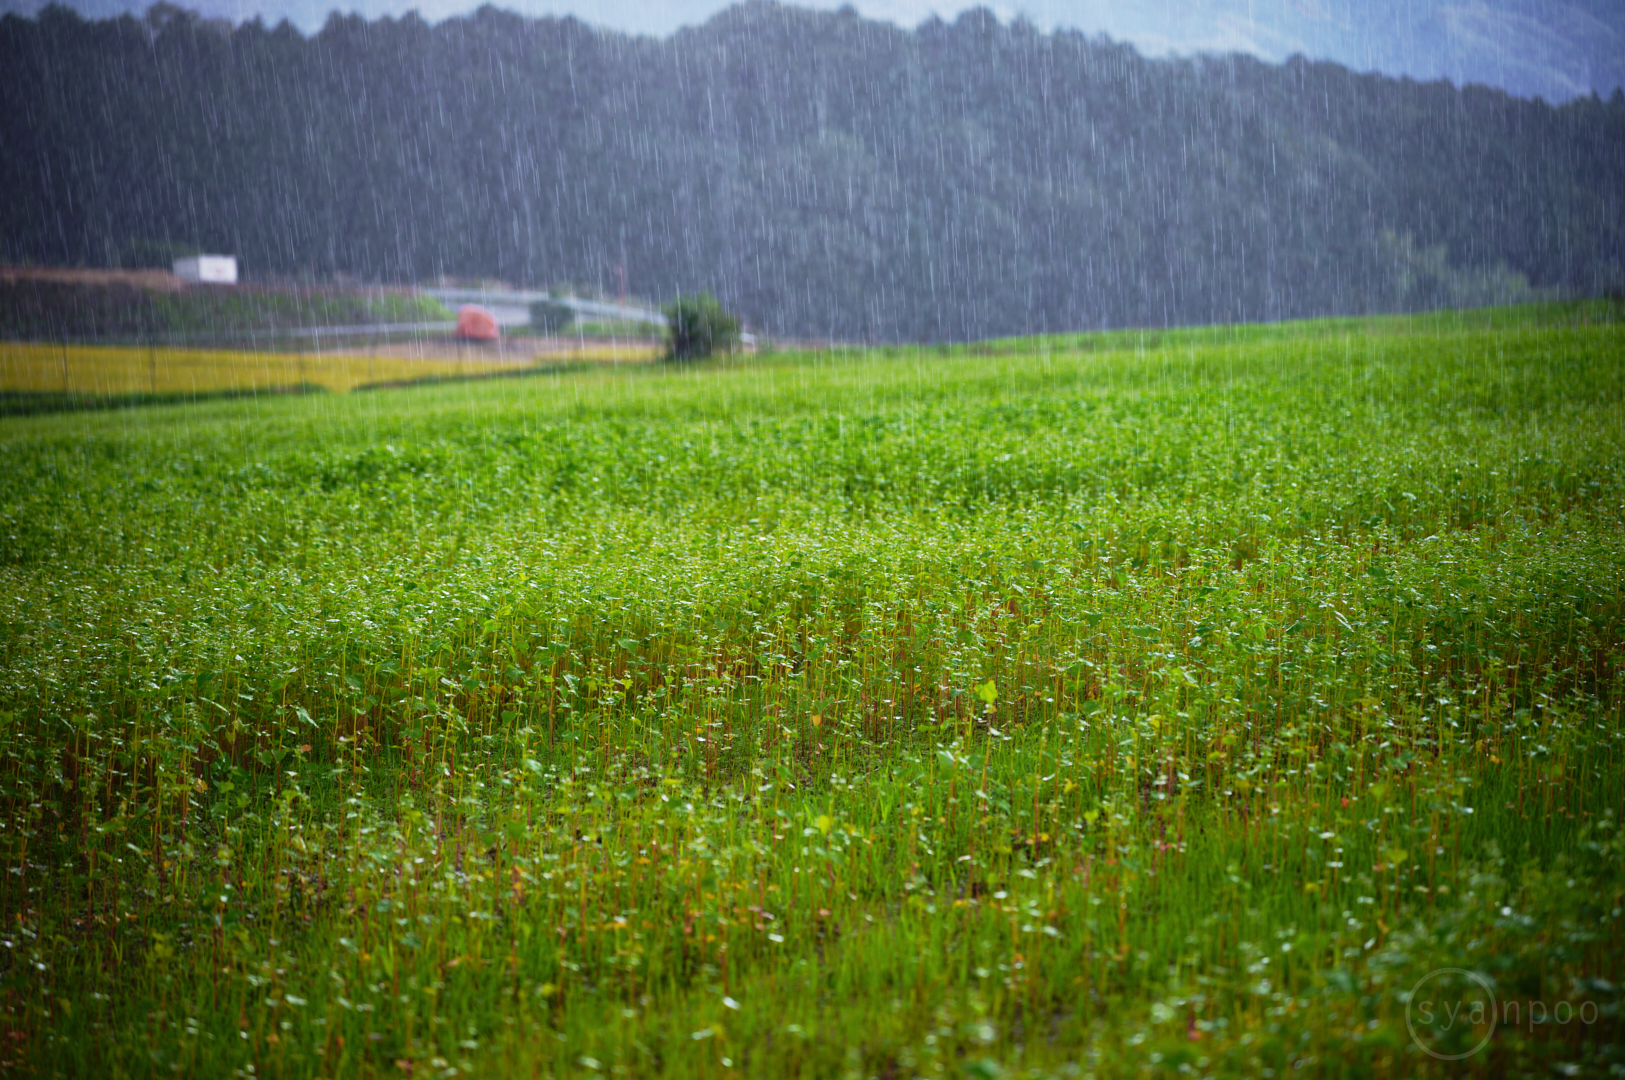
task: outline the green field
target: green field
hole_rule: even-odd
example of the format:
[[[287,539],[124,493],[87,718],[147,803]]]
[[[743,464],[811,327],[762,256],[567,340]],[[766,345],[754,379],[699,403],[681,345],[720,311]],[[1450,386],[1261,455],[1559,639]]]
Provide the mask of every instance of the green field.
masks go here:
[[[841,1076],[1621,1076],[1625,966],[1625,325],[1618,304],[810,354],[317,397],[242,400],[0,420],[0,1072],[66,1077]],[[1418,981],[1444,967],[1426,993],[1493,994],[1496,1023],[1419,1005]]]

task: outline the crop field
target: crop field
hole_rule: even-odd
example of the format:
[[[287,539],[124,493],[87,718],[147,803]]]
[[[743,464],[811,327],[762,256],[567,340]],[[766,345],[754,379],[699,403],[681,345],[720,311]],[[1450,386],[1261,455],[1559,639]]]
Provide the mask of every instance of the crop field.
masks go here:
[[[1616,304],[772,356],[685,368],[651,365],[342,395],[246,398],[0,421],[0,1072],[59,1077],[1332,1077],[1621,1075],[1625,939],[1625,323]]]
[[[0,394],[90,397],[206,395],[234,392],[318,389],[341,393],[372,386],[513,372],[532,362],[529,357],[512,359],[474,354],[461,358],[440,355],[423,358],[383,354],[360,349],[353,354],[250,351],[246,350],[0,342]],[[550,352],[549,361],[649,361],[658,349],[643,343],[594,343]]]

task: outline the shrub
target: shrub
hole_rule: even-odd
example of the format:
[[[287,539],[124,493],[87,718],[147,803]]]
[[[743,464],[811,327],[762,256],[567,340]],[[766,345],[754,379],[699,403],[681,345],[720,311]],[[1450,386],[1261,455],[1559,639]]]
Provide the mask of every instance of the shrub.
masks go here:
[[[730,351],[738,345],[740,325],[738,320],[723,309],[720,303],[708,292],[696,296],[680,297],[662,308],[668,320],[669,349],[667,359],[678,361],[703,359],[718,351]]]
[[[545,333],[557,333],[569,325],[574,317],[574,310],[565,304],[550,299],[533,302],[530,307],[530,320],[532,328]]]

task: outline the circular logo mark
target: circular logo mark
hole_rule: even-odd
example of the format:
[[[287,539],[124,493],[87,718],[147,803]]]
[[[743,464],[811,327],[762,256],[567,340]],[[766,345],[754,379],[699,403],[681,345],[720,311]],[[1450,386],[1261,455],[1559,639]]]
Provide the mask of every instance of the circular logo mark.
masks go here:
[[[1406,1005],[1407,1028],[1416,1045],[1433,1058],[1450,1061],[1465,1059],[1481,1051],[1488,1043],[1497,1025],[1497,1006],[1491,983],[1482,975],[1459,968],[1441,968],[1428,973],[1413,987]]]

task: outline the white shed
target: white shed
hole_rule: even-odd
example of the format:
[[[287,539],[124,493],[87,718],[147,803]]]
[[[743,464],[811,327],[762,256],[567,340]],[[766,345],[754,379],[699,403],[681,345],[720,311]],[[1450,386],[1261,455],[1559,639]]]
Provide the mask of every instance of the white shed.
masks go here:
[[[175,260],[173,266],[174,275],[187,283],[235,284],[238,279],[237,261],[234,256],[216,255],[201,255]]]

